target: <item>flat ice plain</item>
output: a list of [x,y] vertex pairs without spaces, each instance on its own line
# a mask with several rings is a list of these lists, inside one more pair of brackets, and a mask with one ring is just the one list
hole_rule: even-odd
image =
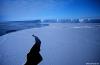
[[89,63],[97,63],[99,65],[100,63],[100,24],[95,24],[85,23],[87,24],[81,23],[77,24],[59,23],[53,23],[46,27],[37,28],[27,29],[11,33],[1,36],[0,37],[0,65],[24,65],[24,64],[26,60],[26,55],[34,44],[34,37],[32,37],[32,34],[34,34],[39,37],[42,43],[41,44],[41,50],[40,52],[43,58],[43,60],[37,65],[87,65]]

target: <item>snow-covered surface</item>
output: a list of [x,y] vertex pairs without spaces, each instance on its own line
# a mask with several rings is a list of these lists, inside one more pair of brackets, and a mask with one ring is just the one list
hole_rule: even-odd
[[100,61],[100,27],[95,27],[88,25],[90,26],[74,26],[70,24],[70,26],[65,26],[69,24],[49,24],[51,25],[47,27],[37,28],[28,29],[12,33],[7,34],[1,37],[0,38],[0,65],[24,65],[24,64],[26,60],[26,55],[29,51],[30,49],[34,44],[34,37],[32,37],[32,34],[34,34],[39,37],[42,42],[41,45],[41,52],[40,52],[43,58],[42,62],[38,64],[41,65],[86,65],[86,63],[99,63]]

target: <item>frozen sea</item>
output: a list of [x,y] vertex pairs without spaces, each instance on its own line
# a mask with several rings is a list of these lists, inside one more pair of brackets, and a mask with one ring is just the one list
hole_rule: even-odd
[[42,43],[41,44],[41,49],[40,54],[42,55],[43,59],[38,65],[94,65],[92,64],[100,65],[100,24],[98,23],[51,23],[47,26],[43,27],[38,27],[27,29],[29,28],[22,30],[6,34],[2,36],[0,36],[0,65],[24,65],[24,64],[26,61],[26,56],[29,51],[34,44],[34,37],[32,37],[32,34],[34,34],[39,37]]

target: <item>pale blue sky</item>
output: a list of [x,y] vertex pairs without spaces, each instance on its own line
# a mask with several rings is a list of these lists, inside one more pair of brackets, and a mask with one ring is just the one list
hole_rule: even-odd
[[90,17],[100,17],[100,0],[0,0],[0,20],[5,20],[9,21],[11,20],[15,21],[16,20],[27,20],[42,19],[46,19],[61,18],[75,18]]

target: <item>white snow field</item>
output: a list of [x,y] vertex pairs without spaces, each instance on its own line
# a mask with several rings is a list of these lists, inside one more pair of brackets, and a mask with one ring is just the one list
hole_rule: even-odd
[[51,25],[47,27],[37,28],[28,29],[11,33],[4,35],[0,37],[0,65],[24,65],[24,64],[26,60],[26,55],[34,44],[34,37],[32,37],[32,34],[34,34],[39,37],[42,43],[41,44],[41,50],[40,52],[43,58],[43,60],[37,65],[88,65],[90,63],[94,63],[99,65],[100,63],[100,29],[99,25],[94,24],[93,26],[91,25],[86,24],[86,25],[81,24],[81,25],[79,24],[75,26],[75,24],[49,24]]

